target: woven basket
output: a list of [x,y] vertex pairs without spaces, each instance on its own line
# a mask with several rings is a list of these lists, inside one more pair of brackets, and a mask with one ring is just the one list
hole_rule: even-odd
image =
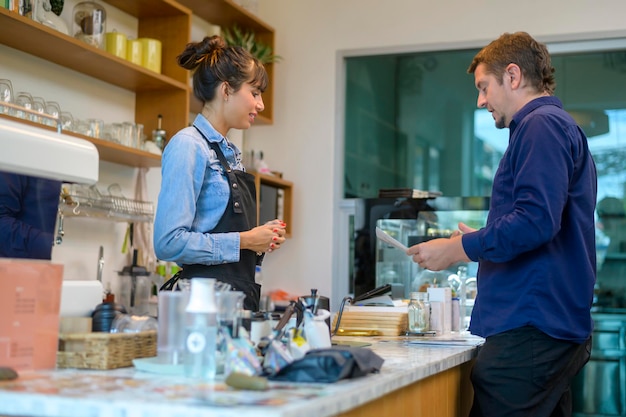
[[157,331],[147,331],[136,333],[71,333],[59,335],[59,350],[57,354],[57,368],[108,369],[133,366],[132,359],[156,356],[157,346]]

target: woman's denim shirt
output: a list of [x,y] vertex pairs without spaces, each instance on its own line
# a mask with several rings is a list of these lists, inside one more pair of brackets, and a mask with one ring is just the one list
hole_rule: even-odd
[[154,245],[157,258],[166,261],[172,261],[180,264],[213,264],[235,262],[239,261],[240,239],[238,232],[213,234],[209,232],[217,225],[225,210],[230,196],[230,190],[226,175],[215,153],[209,146],[196,127],[202,131],[209,141],[218,143],[232,169],[244,170],[241,160],[241,151],[213,128],[204,116],[198,114],[193,126],[182,129],[171,138],[164,150],[162,158],[162,179],[154,225]]

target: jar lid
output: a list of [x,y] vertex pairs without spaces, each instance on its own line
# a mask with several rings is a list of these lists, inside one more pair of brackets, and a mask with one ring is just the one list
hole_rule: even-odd
[[410,295],[410,299],[415,300],[422,300],[427,301],[429,298],[429,296],[427,292],[411,292]]

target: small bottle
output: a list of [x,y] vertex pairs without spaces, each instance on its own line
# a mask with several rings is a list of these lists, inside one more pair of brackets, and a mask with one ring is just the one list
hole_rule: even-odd
[[408,329],[409,333],[423,333],[429,331],[430,327],[430,304],[427,292],[410,292],[410,302],[408,306]]
[[164,149],[167,138],[167,132],[162,129],[162,116],[163,115],[159,114],[157,120],[157,129],[152,131],[152,140],[161,151]]
[[189,302],[186,309],[187,328],[185,342],[185,357],[184,370],[187,377],[209,380],[215,379],[216,373],[217,328],[217,309],[214,286],[216,279],[208,278],[192,278],[191,283],[191,289]]

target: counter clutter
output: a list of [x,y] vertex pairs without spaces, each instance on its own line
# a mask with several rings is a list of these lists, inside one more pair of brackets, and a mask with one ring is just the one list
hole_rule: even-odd
[[[483,340],[472,335],[455,335],[423,339],[413,337],[375,337],[369,338],[335,337],[332,343],[351,344],[357,343],[372,344],[368,348],[385,359],[380,373],[330,384],[299,384],[270,382],[268,391],[249,391],[235,390],[226,386],[220,376],[213,382],[201,382],[175,375],[157,375],[128,368],[104,371],[82,370],[58,370],[25,372],[15,381],[0,382],[0,415],[10,415],[51,417],[65,415],[70,409],[72,415],[109,416],[149,415],[154,417],[178,415],[192,416],[259,416],[262,412],[265,417],[319,417],[351,414],[350,409],[361,415],[382,415],[375,407],[385,405],[385,410],[404,405],[417,408],[430,407],[428,415],[457,416],[468,407],[471,400],[468,378],[469,366]],[[402,393],[412,389],[412,395],[403,402]],[[357,408],[367,403],[367,407],[361,410]],[[427,344],[428,339],[439,344]],[[393,403],[384,401],[393,397]]]
[[[116,332],[90,332],[81,317],[73,321],[69,334],[64,320],[57,342],[56,332],[52,332],[50,354],[58,341],[59,353],[45,355],[50,360],[57,359],[57,368],[39,363],[17,364],[18,378],[0,382],[0,416],[58,417],[67,415],[114,416],[148,415],[153,416],[239,416],[266,414],[270,416],[371,416],[404,414],[406,407],[415,415],[450,417],[464,415],[472,401],[468,370],[482,339],[461,333],[445,333],[430,337],[389,334],[365,338],[336,336],[331,340],[327,323],[329,311],[318,307],[326,300],[314,293],[291,302],[276,324],[261,334],[256,342],[248,338],[245,326],[240,326],[242,293],[225,288],[215,291],[215,279],[197,278],[191,281],[189,291],[160,291],[159,323],[151,317],[117,314],[110,325]],[[142,325],[129,334],[116,324],[125,318]],[[175,301],[178,308],[173,308],[169,316],[160,301]],[[150,321],[159,328],[144,329],[143,324]],[[415,414],[416,403],[427,411]],[[407,316],[406,307],[400,315]],[[56,322],[49,328],[59,328]]]

